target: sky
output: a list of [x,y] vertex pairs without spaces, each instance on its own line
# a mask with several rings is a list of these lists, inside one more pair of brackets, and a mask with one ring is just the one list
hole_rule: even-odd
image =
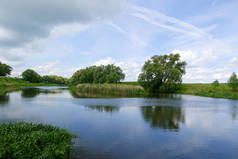
[[233,72],[238,73],[238,0],[201,0],[197,1],[185,0],[90,0],[20,0],[1,0],[0,11],[0,61],[8,64],[13,67],[12,76],[19,77],[24,70],[29,68],[33,69],[42,75],[60,75],[66,77],[71,77],[74,72],[85,67],[93,65],[101,65],[114,64],[121,67],[126,76],[125,81],[136,81],[144,62],[154,55],[162,55],[172,53],[179,53],[181,56],[181,60],[187,61],[186,74],[183,78],[183,82],[188,83],[207,83],[212,82],[217,79],[221,82],[226,82]]

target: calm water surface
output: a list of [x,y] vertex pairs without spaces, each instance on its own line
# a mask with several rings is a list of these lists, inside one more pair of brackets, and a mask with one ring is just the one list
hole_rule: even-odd
[[56,87],[40,87],[36,88],[26,88],[21,91],[11,93],[5,96],[0,96],[0,122],[18,121],[41,122],[51,124],[68,129],[76,134],[80,137],[75,139],[70,158],[97,159],[181,159],[238,159],[238,101],[222,99],[216,99],[184,95],[174,95],[158,98],[119,98],[101,99],[75,98],[67,89]]

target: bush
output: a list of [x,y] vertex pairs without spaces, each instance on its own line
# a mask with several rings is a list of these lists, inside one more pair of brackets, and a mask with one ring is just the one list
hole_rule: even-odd
[[33,70],[29,69],[28,69],[22,73],[22,76],[23,80],[28,81],[32,83],[38,83],[42,82],[42,78],[41,77],[38,73]]
[[11,74],[12,68],[13,67],[8,66],[10,65],[4,64],[0,62],[0,76],[6,76]]
[[71,78],[70,83],[74,85],[76,85],[80,83],[118,83],[125,78],[125,74],[122,72],[121,68],[113,65],[109,65],[105,66],[101,65],[102,66],[94,66],[88,67],[84,69],[79,70],[76,72],[74,74]]
[[182,75],[186,74],[185,73],[185,70],[186,62],[182,61],[180,61],[180,55],[178,54],[171,54],[167,55],[159,56],[158,55],[152,56],[150,60],[146,61],[142,69],[142,73],[139,76],[138,81],[145,89],[146,90],[151,93],[170,92],[174,92],[181,85],[182,81]]
[[72,136],[68,131],[64,130],[48,125],[37,124],[27,123],[13,123],[9,124],[0,124],[0,158],[13,159],[26,159],[39,158],[60,159],[64,159],[69,156],[71,142]]

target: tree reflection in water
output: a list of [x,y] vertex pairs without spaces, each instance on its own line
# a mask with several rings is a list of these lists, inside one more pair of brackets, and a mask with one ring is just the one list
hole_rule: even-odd
[[185,123],[185,114],[181,107],[177,107],[159,106],[143,106],[145,107],[141,107],[141,110],[144,120],[149,123],[152,128],[160,128],[166,130],[174,131],[178,131],[179,129],[180,123]]
[[1,103],[0,107],[2,105],[4,105],[9,102],[9,95],[0,95],[0,105]]
[[101,112],[111,113],[119,111],[119,107],[115,106],[85,106],[88,108]]
[[59,89],[52,90],[48,89],[34,88],[24,88],[23,90],[22,88],[21,95],[23,98],[32,98],[36,97],[40,94],[54,94],[61,93],[63,92]]

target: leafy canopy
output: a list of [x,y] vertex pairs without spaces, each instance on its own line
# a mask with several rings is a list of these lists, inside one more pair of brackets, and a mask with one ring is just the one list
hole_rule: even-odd
[[118,83],[125,78],[125,74],[122,71],[120,67],[115,66],[112,64],[113,65],[109,65],[103,66],[105,65],[97,66],[91,66],[84,69],[79,70],[73,74],[73,75],[71,78],[71,84],[88,83]]
[[6,76],[11,74],[12,69],[13,68],[8,65],[0,62],[0,76]]
[[33,70],[29,69],[25,70],[22,74],[22,76],[23,80],[28,81],[32,83],[38,83],[42,82],[42,78],[41,77],[38,73]]
[[42,82],[45,83],[50,83],[53,84],[51,83],[58,84],[67,84],[68,83],[68,79],[65,78],[60,76],[54,75],[47,75],[42,77]]
[[237,90],[238,88],[238,81],[237,76],[235,72],[234,71],[228,81],[228,85],[231,89],[232,87],[232,90]]
[[150,59],[146,61],[142,69],[142,73],[139,76],[138,81],[145,89],[151,93],[168,92],[173,92],[179,87],[182,82],[182,77],[185,73],[185,69],[186,63],[185,61],[180,61],[180,55],[178,54],[170,54],[168,55],[161,55],[163,56],[156,55],[152,57]]

